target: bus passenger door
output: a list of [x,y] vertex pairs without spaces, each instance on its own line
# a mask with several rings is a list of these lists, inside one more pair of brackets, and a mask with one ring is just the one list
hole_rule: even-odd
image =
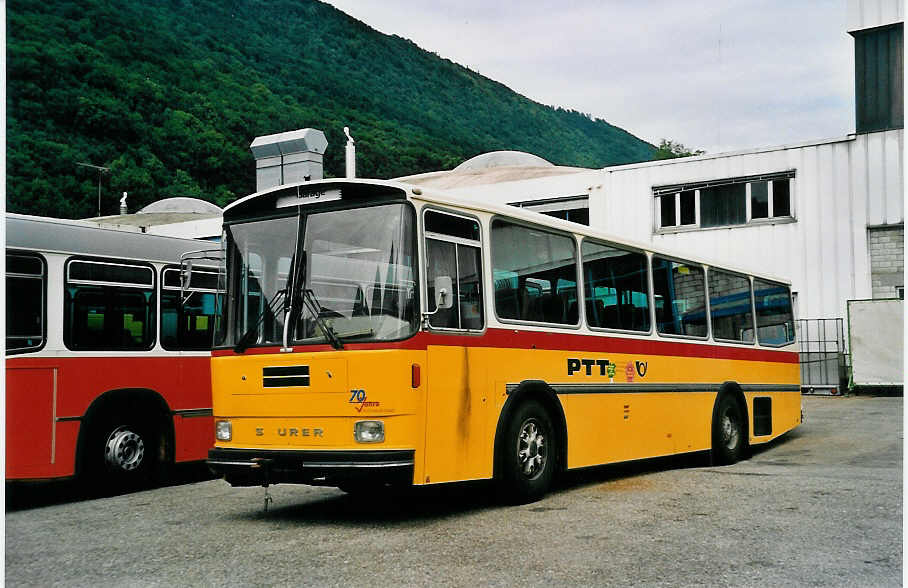
[[16,367],[8,362],[6,374],[6,470],[8,479],[25,479],[51,476],[55,461],[54,448],[55,428],[55,406],[58,369],[54,367]]
[[488,430],[489,424],[488,413],[489,399],[485,389],[485,371],[478,360],[480,351],[475,348],[447,346],[429,346],[427,351],[428,379],[426,418],[425,475],[422,483],[434,483],[485,478],[492,477],[491,439],[494,433]]
[[491,477],[491,436],[488,430],[488,400],[485,372],[481,365],[482,348],[472,345],[484,328],[483,281],[480,226],[476,219],[428,209],[424,214],[426,259],[425,288],[429,310],[428,326],[437,333],[441,344],[427,346],[427,381],[425,465],[423,483],[433,483]]

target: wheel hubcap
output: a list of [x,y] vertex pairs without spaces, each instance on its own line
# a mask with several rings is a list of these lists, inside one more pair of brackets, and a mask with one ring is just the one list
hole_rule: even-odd
[[528,478],[535,478],[544,470],[546,463],[546,446],[544,437],[536,419],[527,419],[521,427],[518,436],[517,450],[518,464],[523,475]]
[[736,419],[731,415],[726,412],[722,420],[722,433],[725,446],[732,451],[738,444],[739,440],[739,432]]
[[119,471],[128,472],[134,470],[140,466],[143,460],[145,451],[144,442],[140,436],[126,427],[118,427],[108,437],[105,447],[105,462],[112,468]]

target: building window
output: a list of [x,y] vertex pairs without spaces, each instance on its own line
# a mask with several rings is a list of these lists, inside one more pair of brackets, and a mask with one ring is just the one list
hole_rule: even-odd
[[553,217],[589,226],[589,201],[588,196],[571,196],[557,198],[543,199],[510,203],[511,206],[532,210]]
[[704,228],[722,226],[746,224],[746,184],[740,183],[700,189],[701,215],[701,222],[700,226]]
[[769,194],[767,182],[755,182],[751,184],[751,216],[753,219],[769,217]]
[[773,192],[772,202],[773,208],[770,212],[770,217],[782,217],[791,216],[790,195],[790,182],[787,180],[774,180],[771,184]]
[[675,194],[668,194],[659,198],[661,215],[661,227],[669,227],[676,226],[676,211]]
[[739,226],[782,219],[793,219],[791,200],[791,183],[796,173],[792,170],[786,172],[716,180],[696,183],[653,187],[658,231]]
[[680,192],[679,201],[680,224],[683,226],[686,225],[696,225],[696,195],[695,191],[689,190]]

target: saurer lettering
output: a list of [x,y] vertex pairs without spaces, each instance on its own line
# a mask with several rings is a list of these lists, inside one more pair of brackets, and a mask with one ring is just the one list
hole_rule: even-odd
[[[311,436],[316,437],[323,437],[324,430],[320,428],[311,428],[279,427],[276,430],[277,435],[283,437],[287,436],[292,437],[300,436],[305,437]],[[264,428],[259,427],[255,429],[256,436],[264,436],[265,434]]]

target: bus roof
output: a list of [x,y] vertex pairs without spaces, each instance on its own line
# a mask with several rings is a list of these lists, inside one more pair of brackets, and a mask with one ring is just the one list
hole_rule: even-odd
[[265,197],[283,191],[304,188],[310,190],[327,185],[342,186],[346,184],[359,186],[384,187],[403,192],[410,198],[433,204],[454,207],[473,212],[498,215],[592,238],[651,252],[658,255],[680,260],[699,263],[759,278],[791,285],[789,279],[774,275],[734,266],[719,261],[701,257],[694,257],[654,246],[650,244],[612,235],[598,230],[593,227],[555,218],[532,210],[505,205],[475,201],[440,190],[393,180],[333,178],[281,185],[249,195],[230,204],[224,209],[225,217],[238,206],[249,203],[253,199]]
[[15,249],[94,256],[114,257],[124,259],[176,263],[181,254],[198,250],[215,251],[221,246],[215,242],[145,234],[140,232],[103,228],[89,222],[6,213],[6,249]]

